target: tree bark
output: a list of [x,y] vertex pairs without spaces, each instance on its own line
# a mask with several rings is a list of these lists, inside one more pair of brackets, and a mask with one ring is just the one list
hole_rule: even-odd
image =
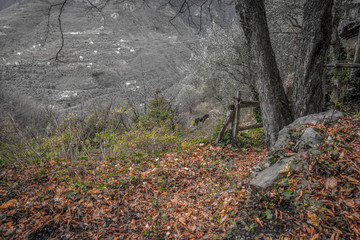
[[277,65],[274,52],[271,45],[264,4],[264,0],[238,0],[236,7],[237,12],[240,17],[240,21],[247,41],[249,45],[252,63],[252,67],[255,78],[256,87],[259,94],[260,106],[262,114],[266,143],[269,150],[276,141],[280,130],[285,126],[292,122],[292,115],[289,107],[289,103],[284,90]]
[[310,114],[322,111],[322,107],[321,104],[324,92],[322,79],[327,52],[330,44],[332,28],[332,12],[333,0],[307,0],[304,6],[304,16],[301,36],[301,40],[299,46],[296,68],[294,78],[294,86],[292,98],[292,108],[294,119]]
[[343,45],[339,35],[339,27],[341,19],[342,18],[344,14],[344,10],[342,4],[343,4],[343,0],[334,0],[332,12],[333,16],[332,27],[332,43],[330,44],[333,44],[335,58],[337,62],[341,62],[345,60],[346,60],[347,56],[346,51]]

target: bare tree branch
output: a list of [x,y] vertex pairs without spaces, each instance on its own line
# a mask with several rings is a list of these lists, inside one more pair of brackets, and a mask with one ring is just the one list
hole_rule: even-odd
[[86,0],[87,2],[91,6],[89,10],[89,11],[93,9],[96,9],[97,13],[98,11],[104,21],[104,28],[106,24],[106,20],[105,15],[104,15],[102,10],[105,8],[110,0],[106,0],[104,4],[99,6],[95,5],[92,1],[93,0]]
[[49,10],[48,8],[47,19],[47,26],[45,36],[44,42],[46,43],[47,40],[50,32],[50,22],[51,12],[54,7],[57,7],[62,5],[64,3],[53,4],[49,3],[50,5]]
[[59,49],[56,54],[55,59],[57,61],[59,61],[59,55],[62,50],[64,46],[64,35],[62,27],[61,18],[61,16],[63,12],[63,10],[68,0],[64,0],[61,4],[60,13],[59,11],[58,19],[59,27],[61,35],[61,45]]
[[[187,21],[190,26],[194,26],[198,28],[199,29],[199,33],[203,30],[204,18],[205,8],[209,15],[209,16],[211,23],[213,20],[213,15],[211,10],[214,2],[216,1],[212,0],[197,0],[199,1],[191,0],[183,0],[180,5],[177,5],[173,4],[172,0],[168,0],[163,6],[168,4],[169,5],[174,8],[178,8],[178,9],[175,15],[169,20],[172,25],[172,21],[181,15],[185,14],[189,15],[187,17]],[[194,14],[193,16],[194,7],[200,11],[198,18],[198,24],[194,19]],[[235,3],[235,1],[233,0],[227,0],[225,4],[231,5]],[[218,5],[223,5],[225,1],[218,0]]]

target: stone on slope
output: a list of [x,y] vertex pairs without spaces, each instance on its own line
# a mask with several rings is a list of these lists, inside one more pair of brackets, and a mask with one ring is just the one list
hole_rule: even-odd
[[[334,121],[344,115],[340,112],[335,110],[328,110],[330,111],[310,115],[300,118],[295,121],[281,130],[277,141],[271,151],[272,156],[269,156],[265,162],[258,165],[252,175],[253,177],[250,181],[250,186],[258,190],[265,190],[272,187],[278,180],[292,170],[301,168],[305,164],[301,159],[305,157],[299,152],[294,156],[290,157],[281,157],[275,164],[271,165],[271,161],[275,158],[279,158],[282,154],[280,150],[288,144],[289,142],[294,140],[290,130],[308,124],[318,124],[325,121]],[[320,146],[322,139],[321,135],[311,128],[306,128],[301,136],[295,136],[297,142],[296,147],[297,151],[306,150],[311,149],[308,151],[315,150]]]
[[280,179],[283,176],[287,174],[290,169],[290,165],[295,161],[297,157],[295,156],[291,156],[293,157],[284,158],[280,160],[271,166],[258,173],[254,178],[250,180],[250,186],[258,190],[265,190],[273,186],[276,181]]
[[334,121],[343,116],[343,115],[344,114],[339,111],[335,110],[327,110],[329,111],[308,115],[300,118],[296,120],[292,123],[282,129],[279,133],[278,139],[270,150],[273,153],[279,150],[285,146],[290,140],[291,135],[289,132],[290,129],[296,128],[302,126],[300,125],[313,124],[318,124],[325,121]]
[[320,146],[322,139],[321,135],[311,128],[307,128],[302,135],[296,145],[297,145],[297,148],[312,148],[316,149]]

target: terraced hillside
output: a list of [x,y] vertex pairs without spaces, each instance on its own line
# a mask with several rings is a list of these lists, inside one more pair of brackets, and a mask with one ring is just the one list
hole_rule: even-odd
[[[2,93],[7,101],[20,98],[34,103],[33,105],[39,108],[50,106],[58,111],[64,111],[77,109],[85,103],[102,102],[114,99],[121,102],[130,96],[136,98],[139,104],[157,88],[165,91],[182,78],[179,68],[191,55],[191,49],[197,46],[198,38],[189,27],[179,18],[169,21],[176,13],[170,6],[161,5],[161,1],[145,4],[141,1],[111,1],[105,6],[102,1],[92,1],[99,7],[104,7],[101,11],[82,0],[68,1],[61,16],[64,41],[64,47],[59,55],[59,61],[55,61],[54,57],[61,46],[61,35],[58,22],[59,10],[60,6],[53,7],[48,19],[50,5],[47,1],[35,0],[24,0],[0,12],[0,58],[1,78],[0,85]],[[59,0],[50,2],[56,4]]]

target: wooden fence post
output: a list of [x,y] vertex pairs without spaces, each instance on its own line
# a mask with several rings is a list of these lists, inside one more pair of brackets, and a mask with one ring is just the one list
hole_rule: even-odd
[[238,90],[236,94],[235,105],[235,110],[234,119],[232,123],[232,134],[233,138],[236,138],[238,131],[239,127],[240,115],[240,110],[241,92],[239,91]]
[[223,136],[225,132],[227,127],[233,119],[234,115],[234,111],[235,112],[233,108],[233,105],[231,105],[226,115],[226,118],[224,119],[224,123],[219,132],[217,137],[215,141],[216,143],[220,143],[219,142]]
[[231,130],[233,138],[235,138],[236,137],[239,130],[245,130],[257,128],[262,127],[262,124],[257,124],[249,126],[239,127],[240,115],[240,109],[243,108],[253,107],[257,107],[261,104],[257,101],[245,101],[241,100],[241,92],[237,91],[236,97],[235,104],[230,106],[228,111],[224,120],[224,122],[219,132],[215,141],[217,143],[219,143],[225,132],[227,127],[230,123],[231,121],[232,125],[232,129]]

